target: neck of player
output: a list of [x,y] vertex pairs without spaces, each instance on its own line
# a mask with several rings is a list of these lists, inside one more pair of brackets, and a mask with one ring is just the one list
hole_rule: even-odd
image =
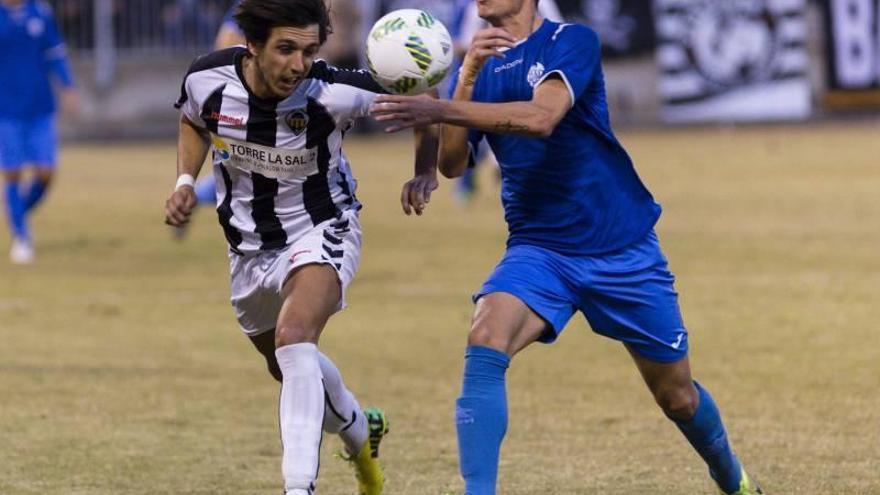
[[246,84],[253,94],[262,99],[271,99],[276,97],[273,93],[260,68],[255,56],[247,53],[242,60],[242,67]]
[[518,12],[495,19],[487,19],[493,27],[499,27],[504,29],[514,36],[518,42],[527,38],[541,26],[543,19],[534,8],[523,8]]

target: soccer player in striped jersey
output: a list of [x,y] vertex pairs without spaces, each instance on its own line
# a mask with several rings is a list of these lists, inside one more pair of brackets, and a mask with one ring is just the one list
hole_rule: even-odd
[[[220,50],[231,47],[245,44],[244,35],[235,20],[235,14],[241,1],[237,0],[227,10],[214,41],[214,50]],[[217,187],[212,174],[198,179],[195,188],[199,206],[216,206],[217,200]],[[336,53],[345,50],[341,45],[346,41],[332,43],[335,37],[329,41],[336,49]],[[175,229],[175,237],[182,238],[186,229]],[[322,51],[327,52],[326,45]],[[351,15],[351,12],[346,12],[346,15]],[[339,30],[334,33],[339,36]],[[332,10],[331,20],[334,16]]]
[[749,478],[732,450],[718,409],[708,391],[692,379],[688,355],[688,334],[681,318],[674,281],[654,230],[661,209],[639,178],[631,160],[611,130],[606,102],[598,36],[586,25],[553,23],[540,17],[536,0],[477,0],[478,14],[493,26],[477,33],[461,67],[452,101],[380,96],[375,100],[373,111],[381,121],[398,121],[389,130],[442,122],[439,167],[446,177],[460,176],[467,166],[469,154],[483,137],[487,138],[502,170],[502,196],[509,233],[507,253],[474,297],[476,308],[466,353],[462,393],[455,408],[462,471],[467,495],[494,495],[499,455],[507,423],[505,375],[512,356],[534,342],[553,342],[575,312],[582,312],[595,332],[623,342],[664,414],[672,420],[707,464],[711,476],[723,494],[752,495],[763,493]]
[[[344,294],[359,264],[361,239],[355,183],[341,142],[356,119],[366,116],[376,94],[383,92],[366,72],[339,70],[315,58],[331,27],[323,0],[243,0],[235,18],[246,37],[247,46],[226,49],[198,58],[187,73],[177,105],[181,110],[178,150],[178,184],[166,204],[166,223],[178,227],[186,224],[196,203],[193,182],[212,144],[218,199],[218,217],[229,245],[232,303],[241,328],[265,357],[272,375],[281,382],[279,413],[283,452],[282,467],[286,495],[314,494],[322,430],[339,434],[354,464],[362,495],[379,495],[385,482],[377,459],[379,442],[387,430],[387,420],[379,409],[362,411],[332,362],[317,349],[319,337],[330,316],[345,306]],[[437,136],[428,129],[417,129],[416,176],[405,184],[401,198],[404,210],[421,214],[436,185]]]
[[[55,126],[56,109],[52,88],[53,79],[59,83],[61,104],[67,113],[74,114],[78,111],[79,97],[66,56],[65,46],[49,5],[41,1],[31,0],[0,0],[0,63],[4,69],[0,73],[0,162],[5,184],[5,199],[12,240],[10,258],[13,263],[24,264],[34,260],[34,249],[27,217],[42,200],[53,178],[57,159],[57,136]],[[26,187],[21,188],[22,173],[27,165],[34,167],[34,177]]]

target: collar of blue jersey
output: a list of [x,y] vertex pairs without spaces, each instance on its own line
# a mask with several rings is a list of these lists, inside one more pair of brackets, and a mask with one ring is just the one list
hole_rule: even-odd
[[[515,42],[513,47],[511,49],[517,48],[531,39],[537,34],[544,30],[553,22],[548,19],[544,18],[542,21],[541,25],[526,37]],[[498,50],[504,52],[510,49],[503,49]]]

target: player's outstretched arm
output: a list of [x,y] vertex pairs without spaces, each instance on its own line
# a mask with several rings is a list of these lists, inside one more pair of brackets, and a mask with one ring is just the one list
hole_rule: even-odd
[[567,86],[558,76],[553,75],[542,82],[535,90],[531,101],[500,103],[479,103],[471,101],[476,80],[486,60],[490,57],[503,57],[502,48],[513,46],[513,37],[501,28],[491,28],[479,32],[463,63],[454,97],[451,101],[439,101],[422,98],[391,95],[378,96],[370,110],[378,122],[391,122],[386,131],[394,132],[411,127],[436,123],[443,123],[441,130],[439,169],[447,177],[459,176],[465,170],[468,159],[467,132],[468,128],[496,134],[515,134],[530,137],[549,137],[574,102]]
[[208,132],[190,121],[186,116],[181,115],[179,131],[177,169],[178,179],[175,190],[166,202],[165,209],[165,223],[172,226],[180,227],[188,223],[191,213],[197,203],[196,195],[193,187],[194,183],[194,178],[198,176],[200,170],[210,148],[210,137]]
[[[415,142],[415,165],[414,176],[403,185],[400,198],[403,211],[406,215],[410,215],[414,212],[419,216],[423,214],[432,193],[438,187],[437,174],[437,165],[439,130],[437,125],[413,127]],[[435,99],[439,97],[439,91],[433,90],[426,95]]]
[[[504,57],[499,50],[503,48],[511,48],[516,40],[511,34],[501,28],[489,28],[477,32],[466,54],[460,70],[453,100],[470,101],[476,79],[489,57]],[[440,129],[440,151],[438,159],[440,171],[444,176],[451,178],[461,175],[467,166],[468,154],[467,129],[443,125]],[[389,114],[383,114],[385,105],[375,105],[371,110],[378,120],[383,121],[395,119]],[[410,126],[408,121],[402,121],[392,126],[387,129],[391,132]],[[410,117],[413,121],[419,119],[417,107],[412,107],[413,113]],[[424,120],[439,121],[424,114]],[[380,98],[378,102],[386,101],[385,98]],[[389,99],[388,103],[395,103]]]
[[405,214],[410,216],[413,212],[417,215],[421,216],[430,200],[432,192],[438,188],[437,173],[437,165],[439,130],[437,125],[426,126],[414,128],[415,146],[415,166],[414,177],[403,185],[401,193],[401,204]]
[[536,87],[532,101],[501,103],[481,103],[455,100],[449,101],[440,118],[443,123],[474,129],[489,133],[500,134],[515,134],[528,137],[544,138],[549,137],[573,104],[569,90],[563,81],[557,78],[549,78]]
[[392,95],[383,95],[376,98],[370,111],[379,122],[395,122],[385,130],[391,133],[415,126],[441,123],[498,134],[515,134],[530,137],[549,137],[558,123],[573,104],[569,90],[561,79],[549,78],[536,88],[532,101],[501,103],[481,103],[454,99],[447,101],[435,101],[423,98]]

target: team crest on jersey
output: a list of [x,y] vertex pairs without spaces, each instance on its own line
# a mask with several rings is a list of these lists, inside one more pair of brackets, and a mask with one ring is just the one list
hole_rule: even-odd
[[534,88],[544,74],[546,68],[540,62],[536,62],[529,70],[527,76],[527,80],[530,86]]
[[285,118],[285,122],[294,134],[294,135],[299,136],[307,129],[309,120],[308,115],[304,109],[295,109],[287,114]]
[[26,26],[28,33],[32,38],[36,38],[40,37],[43,33],[45,29],[45,25],[43,20],[39,18],[32,18],[27,21]]

